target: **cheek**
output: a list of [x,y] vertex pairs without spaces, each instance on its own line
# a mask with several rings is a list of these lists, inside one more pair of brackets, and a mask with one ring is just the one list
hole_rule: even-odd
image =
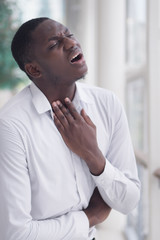
[[49,76],[47,77],[51,76],[57,78],[61,78],[65,76],[66,77],[70,75],[73,70],[71,70],[70,65],[71,64],[69,64],[62,59],[58,59],[60,58],[56,59],[56,61],[52,59],[51,59],[43,64],[43,68],[42,70],[44,75]]
[[65,56],[61,56],[61,55],[60,53],[56,53],[58,54],[50,55],[47,59],[47,61],[52,68],[52,66],[57,69],[61,68],[60,69],[62,68],[69,67],[70,63],[69,62]]

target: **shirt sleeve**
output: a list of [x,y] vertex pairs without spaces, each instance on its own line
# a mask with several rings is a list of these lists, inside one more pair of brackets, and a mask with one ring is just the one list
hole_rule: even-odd
[[29,174],[27,166],[27,161],[25,151],[21,137],[18,131],[15,126],[10,124],[6,121],[0,121],[0,239],[7,240],[45,240],[62,240],[60,239],[69,240],[78,240],[88,239],[89,229],[89,224],[88,219],[86,215],[83,211],[78,211],[70,212],[66,214],[53,219],[42,220],[38,220],[32,219],[31,213],[31,191]]
[[118,99],[113,95],[113,102],[109,105],[113,108],[110,111],[110,120],[109,124],[110,134],[110,142],[109,149],[106,156],[106,163],[105,168],[103,172],[100,176],[92,176],[104,200],[110,207],[123,213],[127,214],[136,207],[140,197],[140,183],[137,172],[137,167],[131,140],[128,125],[127,119],[123,108]]

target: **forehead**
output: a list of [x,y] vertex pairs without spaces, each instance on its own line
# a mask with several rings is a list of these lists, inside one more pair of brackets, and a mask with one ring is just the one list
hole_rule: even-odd
[[34,31],[32,34],[33,41],[34,40],[37,44],[38,42],[40,43],[48,41],[49,38],[55,36],[59,36],[57,35],[63,34],[68,30],[65,26],[60,23],[53,20],[49,20],[51,19],[47,20],[46,20],[40,24],[38,26]]

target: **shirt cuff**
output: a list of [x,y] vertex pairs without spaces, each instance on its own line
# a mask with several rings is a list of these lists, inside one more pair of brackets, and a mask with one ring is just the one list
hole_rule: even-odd
[[116,177],[116,173],[115,169],[110,162],[106,159],[106,162],[104,170],[99,176],[92,175],[93,178],[97,187],[100,187],[105,189],[110,186],[111,186],[111,185],[113,181],[113,179],[114,181]]
[[74,218],[76,236],[74,239],[77,240],[84,240],[88,239],[89,231],[89,221],[86,215],[83,211],[78,211],[76,212],[72,212],[73,220]]

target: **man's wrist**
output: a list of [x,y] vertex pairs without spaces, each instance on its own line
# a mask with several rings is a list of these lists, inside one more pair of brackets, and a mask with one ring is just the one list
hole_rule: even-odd
[[92,212],[88,210],[90,209],[85,209],[83,210],[87,217],[89,222],[89,226],[90,228],[96,225],[97,223],[96,224],[96,220],[95,216],[91,213]]
[[106,161],[105,158],[99,148],[96,151],[92,152],[87,152],[87,153],[84,158],[84,159],[88,166],[90,170],[91,174],[97,176],[103,173],[105,166]]

